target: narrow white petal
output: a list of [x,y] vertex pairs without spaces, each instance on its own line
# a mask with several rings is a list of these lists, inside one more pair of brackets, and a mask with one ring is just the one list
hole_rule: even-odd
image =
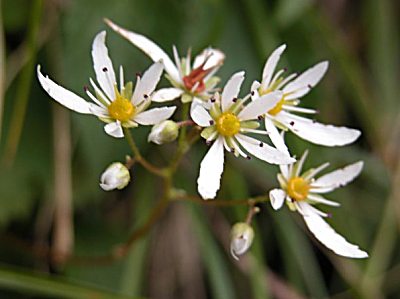
[[110,20],[106,19],[105,21],[111,28],[133,44],[141,50],[147,55],[155,62],[162,60],[166,71],[171,78],[175,81],[180,83],[181,79],[177,68],[167,54],[157,45],[146,37],[142,35],[127,30],[117,25]]
[[216,140],[207,153],[203,159],[200,165],[200,169],[199,176],[197,180],[198,186],[198,191],[203,199],[211,199],[215,198],[216,194],[220,187],[220,182],[224,164],[224,157],[223,138],[221,137]]
[[282,111],[275,116],[276,120],[280,122],[296,135],[303,139],[316,144],[327,146],[341,146],[349,144],[357,140],[357,139],[361,134],[361,132],[355,129],[322,124],[309,119],[291,114],[284,111]]
[[162,62],[156,62],[146,70],[140,80],[136,86],[133,94],[132,99],[133,104],[139,103],[143,100],[145,96],[150,96],[155,89],[160,79],[161,75],[163,71],[163,66]]
[[[235,137],[245,150],[251,154],[259,159],[269,163],[276,164],[290,164],[296,161],[295,159],[290,157],[287,153],[283,153],[275,148],[270,146],[255,139],[238,133]],[[261,142],[264,145],[260,146]]]
[[308,228],[319,241],[338,255],[353,258],[364,258],[369,257],[367,253],[361,250],[360,250],[358,246],[350,243],[342,236],[335,232],[333,228],[318,215],[312,215],[308,216],[304,216],[303,218]]
[[295,112],[309,114],[315,114],[317,111],[313,109],[299,107],[288,105],[284,105],[282,106],[283,110]]
[[97,104],[90,104],[90,110],[92,114],[98,117],[102,117],[107,118],[109,117],[108,109],[104,107],[96,105]]
[[282,189],[277,189],[277,188],[270,191],[269,194],[271,205],[275,211],[281,208],[285,200],[286,194]]
[[105,44],[106,32],[102,31],[96,35],[92,45],[92,53],[93,65],[97,80],[100,86],[106,94],[111,100],[115,99],[115,94],[114,87],[116,84],[116,79],[112,62],[108,54],[108,50]]
[[257,119],[261,115],[265,114],[271,109],[275,107],[278,102],[279,102],[283,95],[281,91],[274,91],[276,92],[269,93],[258,98],[250,102],[238,115],[240,120],[246,120]]
[[213,120],[210,115],[204,107],[200,105],[197,105],[191,112],[191,117],[196,124],[202,127],[207,127],[211,125],[213,121]]
[[[337,207],[340,206],[340,203],[333,201],[327,199],[319,195],[308,194],[307,199],[315,203],[319,203]],[[310,192],[314,192],[314,189],[311,188]]]
[[163,88],[154,92],[152,96],[152,101],[162,103],[160,102],[165,102],[173,100],[181,96],[183,92],[183,90],[182,89],[174,88]]
[[270,83],[272,77],[274,73],[276,66],[279,61],[281,55],[284,51],[286,47],[285,43],[276,49],[274,51],[269,57],[264,67],[262,77],[262,89],[267,89]]
[[355,179],[360,173],[363,167],[363,163],[364,162],[360,161],[329,173],[322,176],[313,182],[312,185],[313,188],[322,188],[326,192],[336,189],[336,188],[344,186]]
[[167,119],[171,117],[174,112],[176,108],[175,106],[170,106],[172,107],[168,107],[154,108],[140,113],[133,118],[134,121],[142,125],[152,125],[160,123],[162,121]]
[[37,67],[37,73],[38,79],[40,83],[43,88],[48,94],[51,97],[56,101],[62,105],[70,109],[79,113],[88,114],[92,114],[90,107],[90,103],[85,100],[74,93],[64,88],[57,84],[46,76],[45,78],[40,71],[40,64]]
[[214,68],[222,64],[225,58],[225,54],[221,51],[217,49],[209,48],[205,48],[200,54],[195,57],[193,64],[193,69],[194,69],[198,67],[202,64],[204,63],[205,59],[207,59],[207,61],[203,68],[203,69],[208,70],[206,69]]
[[300,160],[297,161],[293,168],[292,172],[292,177],[298,177],[302,171],[303,166],[306,159],[308,155],[308,150],[305,150],[302,156],[301,156]]
[[245,72],[244,71],[240,71],[231,76],[231,77],[226,84],[222,92],[221,99],[222,111],[226,111],[233,103],[233,99],[238,97],[240,89],[240,88],[245,77],[244,76]]
[[284,141],[284,139],[281,135],[276,127],[271,120],[267,117],[265,117],[265,126],[266,130],[269,134],[269,137],[275,147],[279,150],[283,152],[288,152],[288,149]]
[[323,61],[310,68],[304,72],[291,82],[286,85],[283,89],[284,94],[290,93],[292,97],[301,97],[303,96],[322,79],[328,68],[329,63],[327,61]]
[[105,125],[104,128],[105,132],[109,135],[116,138],[123,138],[124,136],[122,127],[120,122],[118,121],[116,121]]

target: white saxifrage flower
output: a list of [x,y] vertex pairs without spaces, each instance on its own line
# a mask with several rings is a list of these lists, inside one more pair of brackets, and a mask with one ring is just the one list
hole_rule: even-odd
[[100,181],[100,186],[103,190],[108,191],[116,189],[122,189],[127,186],[130,180],[130,175],[129,171],[125,165],[119,162],[114,162],[105,170],[101,176]]
[[201,135],[209,143],[214,142],[206,155],[201,162],[199,176],[197,181],[198,185],[198,191],[204,199],[213,199],[220,187],[220,181],[223,170],[224,160],[224,148],[229,152],[233,152],[236,156],[251,158],[246,152],[260,159],[269,163],[280,164],[286,164],[293,163],[295,160],[289,156],[288,152],[282,152],[267,144],[252,137],[247,136],[246,134],[267,134],[266,130],[257,130],[259,123],[256,121],[264,111],[267,111],[276,105],[282,95],[280,91],[268,94],[246,104],[251,95],[241,99],[237,99],[244,76],[244,72],[238,72],[231,77],[225,86],[220,96],[217,92],[210,100],[211,104],[208,111],[203,105],[197,105],[191,112],[191,117],[196,124],[204,128]]
[[225,56],[220,50],[209,48],[204,49],[199,55],[194,58],[193,65],[191,61],[191,54],[189,49],[186,57],[180,58],[175,46],[173,47],[174,61],[156,44],[145,36],[132,32],[120,27],[106,18],[106,23],[114,30],[141,50],[146,54],[154,61],[162,61],[169,80],[174,87],[161,89],[157,91],[152,100],[158,102],[163,102],[172,100],[181,97],[182,102],[194,102],[191,106],[208,100],[212,94],[216,91],[215,87],[219,82],[219,78],[214,75],[223,63]]
[[281,90],[283,95],[279,102],[265,115],[265,122],[266,130],[270,132],[270,136],[271,140],[278,149],[287,149],[277,129],[289,130],[301,138],[313,143],[326,146],[342,146],[354,142],[361,134],[359,130],[322,124],[307,118],[292,113],[315,114],[316,110],[298,107],[300,103],[299,99],[305,95],[322,79],[328,68],[328,62],[326,61],[319,63],[299,75],[294,73],[285,78],[282,76],[285,71],[284,69],[274,72],[281,56],[287,45],[280,45],[271,55],[268,59],[264,67],[261,82],[253,82],[251,89],[254,93],[253,99],[277,90]]
[[307,150],[298,162],[289,166],[285,165],[280,166],[281,172],[278,177],[281,188],[271,190],[269,194],[272,207],[276,210],[280,209],[285,201],[292,211],[298,211],[302,216],[308,228],[319,241],[337,254],[342,256],[354,258],[363,258],[368,257],[367,253],[359,249],[357,245],[351,244],[343,237],[335,232],[333,228],[322,219],[329,215],[312,206],[315,204],[325,204],[331,206],[339,206],[339,203],[326,199],[321,195],[343,186],[354,180],[360,173],[363,167],[363,162],[360,161],[324,175],[316,179],[314,177],[321,171],[327,167],[330,163],[327,163],[302,173],[302,167],[308,153]]
[[119,91],[118,88],[116,78],[111,60],[108,55],[108,50],[105,44],[106,31],[103,31],[95,36],[92,47],[92,54],[94,69],[99,86],[90,78],[90,82],[95,92],[92,94],[86,87],[85,92],[94,103],[90,103],[74,93],[60,86],[49,78],[42,75],[40,71],[40,66],[37,67],[37,75],[40,82],[45,91],[55,100],[66,107],[74,111],[85,114],[91,114],[96,116],[101,120],[107,123],[104,128],[105,132],[113,137],[120,138],[124,136],[122,127],[128,128],[135,127],[139,125],[153,125],[169,118],[174,112],[177,107],[165,107],[149,109],[154,91],[163,71],[163,64],[159,62],[154,63],[141,77],[137,77],[136,85],[133,91],[133,82],[124,83],[123,69],[120,66]]

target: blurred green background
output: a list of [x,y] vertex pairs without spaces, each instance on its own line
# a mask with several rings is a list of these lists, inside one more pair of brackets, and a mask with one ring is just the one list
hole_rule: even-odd
[[[114,0],[1,0],[0,30],[0,298],[197,298],[400,298],[400,280],[399,230],[400,226],[400,178],[399,51],[400,5],[399,1],[293,0],[268,1],[256,0]],[[362,129],[363,135],[355,144],[342,148],[327,148],[310,145],[289,134],[287,138],[294,154],[299,156],[305,148],[311,149],[306,168],[330,160],[331,170],[359,160],[365,160],[365,170],[354,183],[327,196],[343,205],[338,209],[326,209],[334,214],[329,221],[338,232],[370,253],[370,259],[354,260],[338,257],[315,242],[303,225],[302,218],[286,209],[274,213],[268,204],[263,204],[255,220],[256,237],[251,251],[237,263],[228,255],[230,225],[245,218],[246,207],[219,207],[188,202],[174,202],[149,233],[134,244],[127,257],[113,261],[89,258],[109,254],[116,245],[125,242],[133,230],[145,222],[159,196],[159,180],[138,166],[132,170],[133,182],[123,191],[106,193],[98,187],[99,176],[109,163],[123,160],[129,149],[125,141],[106,136],[97,118],[74,114],[52,101],[39,86],[35,73],[36,64],[41,64],[43,72],[83,97],[83,87],[93,75],[90,51],[93,38],[100,30],[107,30],[107,44],[115,66],[124,65],[126,79],[144,70],[152,63],[146,56],[103,24],[104,16],[123,26],[150,37],[171,54],[174,43],[182,54],[191,46],[194,54],[209,45],[222,49],[228,58],[219,73],[224,83],[234,71],[246,70],[247,77],[243,90],[248,90],[253,79],[259,79],[266,59],[273,49],[282,43],[289,45],[280,66],[287,66],[290,71],[301,71],[322,60],[330,60],[330,69],[318,87],[304,98],[302,106],[320,109],[319,121]],[[228,159],[219,198],[237,199],[262,194],[276,186],[276,167],[253,160]],[[207,148],[200,142],[183,160],[175,185],[195,194],[199,163]],[[155,164],[164,165],[175,145],[159,146],[146,144],[147,128],[139,128],[134,134],[145,156]],[[51,254],[54,249],[65,253],[57,256]]]

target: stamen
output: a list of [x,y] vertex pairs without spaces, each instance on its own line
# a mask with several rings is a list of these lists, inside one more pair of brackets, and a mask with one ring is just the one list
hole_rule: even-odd
[[90,92],[88,88],[85,89],[86,94],[90,97],[91,100],[100,106],[105,108],[106,106],[102,103]]
[[232,102],[236,103],[238,99],[236,97],[232,99]]
[[246,158],[247,160],[251,160],[251,156],[247,155]]
[[264,146],[264,143],[262,142],[260,142],[259,146],[262,147]]
[[101,89],[97,87],[97,86],[91,78],[89,80],[91,84],[94,89],[96,94],[98,94],[103,100],[104,98],[104,102],[105,100],[107,104],[110,104],[111,102],[109,98],[105,95]]
[[255,91],[251,91],[250,95],[251,93],[251,96],[253,96],[255,95]]
[[209,123],[211,126],[215,124],[214,120],[210,120]]
[[89,91],[88,90],[88,86],[87,85],[83,86],[84,93],[85,92]]
[[124,84],[124,75],[123,68],[121,65],[119,70],[120,84],[120,88],[121,92],[123,91],[125,87]]
[[240,147],[234,138],[230,138],[230,143],[231,141],[233,148],[234,146],[235,151],[237,151],[241,157],[246,158],[248,155],[242,151]]
[[314,87],[310,84],[307,85],[309,89],[312,89]]
[[264,135],[268,135],[269,133],[267,131],[254,129],[246,128],[242,128],[241,127],[240,132],[246,133],[250,133]]
[[107,67],[103,67],[102,71],[105,72],[109,71],[108,70]]
[[291,121],[290,124],[292,126],[295,124],[294,121]]

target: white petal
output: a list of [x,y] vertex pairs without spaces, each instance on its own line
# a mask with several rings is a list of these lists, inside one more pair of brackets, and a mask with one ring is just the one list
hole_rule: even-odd
[[155,62],[162,60],[166,71],[171,78],[175,81],[180,83],[181,79],[177,68],[167,54],[157,45],[146,37],[142,35],[127,30],[120,27],[111,21],[107,19],[105,21],[111,28],[129,41],[141,50],[151,58]]
[[210,126],[213,121],[213,120],[210,115],[204,107],[200,105],[196,105],[196,106],[191,112],[191,117],[196,124],[202,127],[206,127]]
[[283,152],[288,152],[288,149],[286,145],[285,144],[284,139],[281,135],[276,127],[271,120],[267,117],[265,117],[265,126],[266,130],[269,134],[269,137],[275,147],[279,150]]
[[285,200],[286,194],[282,189],[277,189],[277,188],[270,191],[269,194],[271,204],[274,210],[277,210],[281,208]]
[[183,92],[183,90],[182,89],[174,88],[162,88],[164,89],[160,89],[154,92],[152,96],[152,101],[162,103],[160,102],[165,102],[173,100],[181,96]]
[[301,138],[313,143],[326,146],[341,146],[349,144],[357,140],[357,138],[362,134],[358,130],[345,127],[341,127],[322,124],[311,120],[282,111],[275,116],[275,119],[285,125],[288,129]]
[[312,183],[312,187],[323,188],[324,192],[328,192],[337,188],[343,186],[347,184],[356,178],[360,173],[363,167],[363,163],[364,162],[360,161],[353,164],[347,166],[341,169],[339,169],[324,175],[316,180]]
[[233,103],[233,99],[238,97],[241,85],[244,79],[244,75],[245,73],[244,71],[240,71],[231,76],[231,77],[226,84],[223,89],[221,97],[222,111],[226,111]]
[[272,77],[274,73],[276,66],[279,61],[281,55],[284,51],[286,47],[286,45],[284,44],[282,45],[276,49],[274,51],[269,57],[264,67],[262,77],[262,87],[263,89],[267,89],[270,83]]
[[163,66],[162,62],[156,62],[146,70],[136,86],[132,98],[133,105],[139,103],[143,100],[145,95],[149,97],[155,89],[160,79],[161,75],[163,71]]
[[[340,206],[340,203],[333,201],[327,199],[319,195],[308,194],[307,199],[315,203],[319,203],[337,207]],[[311,188],[310,192],[314,192],[314,189]]]
[[246,120],[257,119],[261,115],[265,114],[271,109],[275,107],[278,102],[279,102],[283,95],[281,91],[274,91],[276,92],[269,93],[258,98],[250,102],[238,115],[240,120]]
[[329,62],[325,61],[317,64],[304,72],[291,82],[286,85],[283,89],[284,94],[291,94],[286,98],[288,99],[301,97],[308,93],[310,89],[316,85],[322,78],[326,72],[328,68]]
[[74,93],[64,88],[57,84],[46,76],[45,78],[40,71],[40,64],[37,67],[37,73],[38,79],[40,83],[43,88],[49,95],[51,97],[56,101],[62,105],[68,108],[79,113],[88,114],[92,114],[90,107],[90,103],[85,100]]
[[224,157],[223,138],[221,137],[216,140],[207,153],[203,159],[200,165],[200,169],[199,176],[197,181],[198,185],[198,191],[203,199],[211,199],[215,198],[216,194],[220,187],[220,183],[221,177],[223,171]]
[[170,106],[172,107],[168,107],[154,108],[140,113],[133,118],[134,121],[142,125],[152,125],[160,123],[162,121],[167,119],[171,117],[174,112],[176,108],[175,106]]
[[102,31],[96,35],[92,45],[92,54],[93,64],[94,70],[96,74],[96,78],[99,84],[102,89],[111,100],[115,100],[115,94],[114,87],[116,84],[116,79],[111,59],[110,59],[108,54],[108,50],[105,44],[106,31]]
[[303,218],[308,228],[319,241],[337,254],[343,256],[353,258],[364,258],[369,257],[367,253],[361,250],[360,250],[358,246],[350,243],[342,236],[336,233],[332,227],[327,223],[319,216],[314,214],[315,215],[305,216]]
[[206,58],[208,58],[206,63],[203,68],[205,70],[216,67],[222,64],[225,58],[225,54],[221,51],[217,49],[209,48],[205,48],[200,54],[195,57],[193,64],[193,69],[197,68],[198,67],[203,63]]
[[91,104],[90,106],[90,110],[93,115],[98,116],[96,117],[108,118],[110,117],[108,111],[109,110],[105,108],[94,104]]
[[114,122],[113,122],[106,125],[104,127],[105,132],[109,135],[116,138],[123,138],[124,136],[122,127],[120,122],[118,121]]
[[259,159],[269,163],[276,164],[290,164],[296,161],[296,160],[292,158],[286,153],[280,151],[275,148],[270,146],[267,144],[263,143],[263,146],[260,146],[261,142],[256,139],[240,134],[235,135],[235,136],[244,149]]

